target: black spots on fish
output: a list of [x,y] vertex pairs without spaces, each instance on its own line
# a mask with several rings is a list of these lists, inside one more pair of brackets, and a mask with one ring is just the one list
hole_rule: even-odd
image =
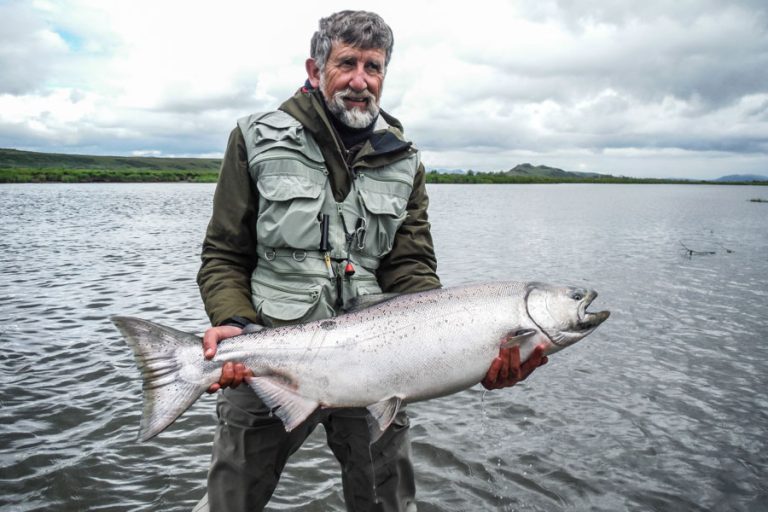
[[321,322],[320,327],[324,330],[333,330],[337,327],[337,323],[334,321],[330,320],[326,320],[326,321]]

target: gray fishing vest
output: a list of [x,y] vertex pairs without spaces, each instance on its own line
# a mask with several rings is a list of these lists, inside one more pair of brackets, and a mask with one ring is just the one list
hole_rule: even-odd
[[[418,152],[404,152],[404,157],[381,167],[356,169],[350,192],[343,202],[336,202],[330,185],[329,174],[318,144],[296,119],[281,110],[248,116],[237,120],[246,144],[250,176],[260,193],[256,229],[258,260],[251,277],[253,305],[266,326],[275,326],[332,317],[354,296],[380,292],[375,273],[382,257],[391,251],[395,235],[407,215],[406,209],[419,163]],[[327,215],[330,273],[321,244],[323,215]],[[347,276],[348,262],[354,269],[354,274]]]

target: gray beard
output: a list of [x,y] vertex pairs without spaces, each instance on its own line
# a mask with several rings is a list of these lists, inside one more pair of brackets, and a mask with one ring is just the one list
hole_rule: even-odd
[[[349,127],[359,129],[368,127],[373,123],[379,114],[379,107],[376,103],[374,96],[370,92],[363,93],[369,97],[366,110],[361,110],[354,108],[348,110],[344,104],[343,97],[349,95],[360,95],[360,93],[355,93],[350,89],[346,89],[335,93],[332,98],[326,98],[326,103],[330,111],[340,122]],[[322,92],[324,89],[324,81],[321,79],[320,88]]]

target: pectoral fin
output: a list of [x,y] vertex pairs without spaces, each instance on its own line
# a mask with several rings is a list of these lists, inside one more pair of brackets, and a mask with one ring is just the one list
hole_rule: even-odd
[[395,418],[399,410],[402,403],[402,399],[398,397],[392,397],[368,406],[367,408],[370,413],[369,426],[371,437],[371,444],[379,439]]
[[286,386],[283,381],[276,378],[266,377],[252,377],[246,379],[251,388],[255,391],[268,407],[283,421],[286,431],[290,432],[310,416],[319,406],[318,402],[304,397],[298,394],[292,389]]
[[503,341],[501,347],[504,348],[511,348],[515,346],[520,345],[528,338],[535,335],[537,331],[533,329],[522,329],[515,332],[511,336],[507,336]]

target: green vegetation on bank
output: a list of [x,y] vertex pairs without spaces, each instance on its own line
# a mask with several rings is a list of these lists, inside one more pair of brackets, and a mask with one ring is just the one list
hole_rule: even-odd
[[[31,152],[0,148],[0,183],[59,182],[71,183],[84,182],[217,182],[221,159],[195,158],[128,157],[57,154]],[[672,179],[646,179],[581,172],[570,172],[547,166],[536,166],[525,163],[503,172],[440,172],[433,170],[427,173],[426,183],[467,184],[529,184],[582,183],[626,184],[711,184],[768,185],[768,181],[715,181]]]
[[8,149],[0,149],[0,183],[41,182],[138,182],[216,182],[221,159],[189,158],[123,157],[60,154],[31,152]]
[[218,177],[218,171],[187,171],[164,169],[153,170],[145,169],[120,170],[108,169],[80,169],[58,168],[0,168],[0,183],[32,183],[51,182],[74,183],[97,182],[216,182]]

